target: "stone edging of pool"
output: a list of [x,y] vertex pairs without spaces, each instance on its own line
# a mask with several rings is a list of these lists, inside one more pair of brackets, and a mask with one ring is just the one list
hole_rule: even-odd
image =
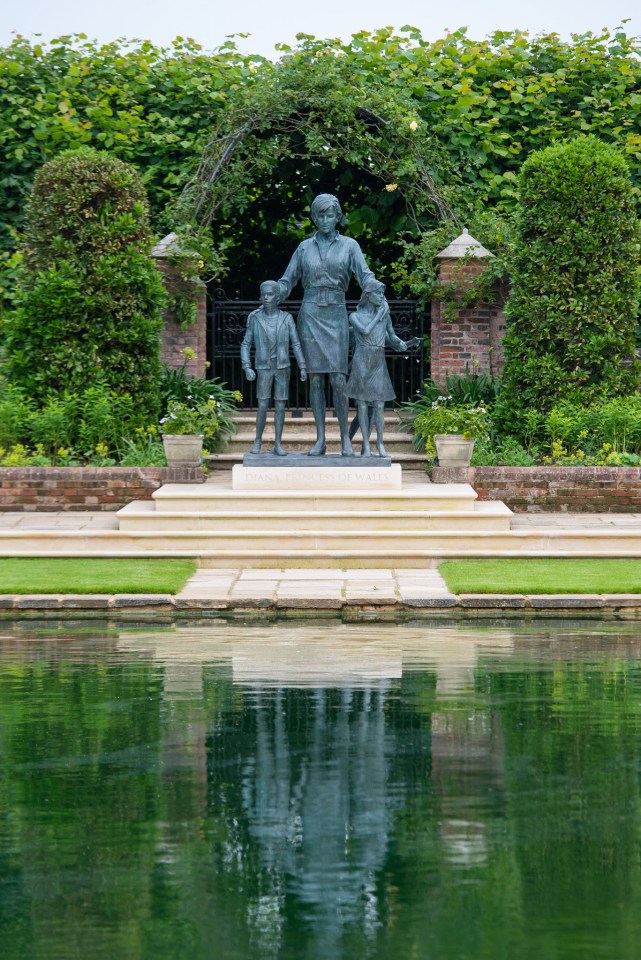
[[353,614],[367,617],[398,615],[450,617],[584,617],[641,619],[641,594],[568,594],[546,595],[469,594],[423,597],[382,596],[378,598],[352,596],[332,597],[296,597],[262,596],[238,598],[183,598],[165,594],[67,595],[50,594],[24,595],[0,595],[0,619],[67,617],[125,617],[138,616],[167,618],[219,615],[242,616],[263,614],[307,617],[311,615]]

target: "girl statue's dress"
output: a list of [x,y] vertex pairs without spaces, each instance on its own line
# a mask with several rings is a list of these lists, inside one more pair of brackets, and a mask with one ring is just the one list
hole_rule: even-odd
[[347,396],[369,404],[390,401],[396,397],[388,371],[385,356],[386,340],[396,352],[406,352],[407,344],[397,336],[393,329],[387,300],[383,300],[379,307],[374,308],[369,302],[361,303],[355,313],[350,315],[349,320],[354,340],[354,349],[350,374],[346,389]]

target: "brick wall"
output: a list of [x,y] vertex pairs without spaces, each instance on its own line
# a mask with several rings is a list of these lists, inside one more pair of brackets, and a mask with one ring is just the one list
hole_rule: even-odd
[[[180,279],[173,264],[166,259],[157,256],[156,263],[162,275],[167,289],[171,296],[182,289],[188,293],[193,291],[196,299],[197,321],[185,329],[181,328],[172,309],[165,310],[164,327],[161,333],[161,361],[170,369],[178,369],[184,366],[187,375],[204,379],[206,371],[206,329],[207,325],[206,304],[206,286],[200,279],[194,283]],[[186,360],[183,352],[184,348],[189,348],[195,352],[195,358]]]
[[470,467],[453,472],[441,467],[432,467],[432,478],[438,482],[469,482],[476,490],[481,500],[501,500],[516,512],[556,511],[561,512],[641,512],[641,467],[559,467],[555,466],[519,467]]
[[[446,374],[462,375],[475,369],[488,374],[495,378],[500,375],[503,365],[503,351],[502,340],[505,333],[506,323],[503,311],[504,298],[498,289],[496,303],[481,302],[468,309],[458,308],[455,320],[448,319],[448,302],[437,296],[433,298],[431,313],[431,376],[437,384],[444,385]],[[460,291],[465,291],[485,269],[487,264],[484,260],[442,259],[440,270],[440,286],[454,286]]]
[[101,468],[67,467],[0,467],[0,511],[84,511],[117,510],[134,499],[150,499],[153,492],[166,482],[202,482],[203,475],[201,467],[123,467]]

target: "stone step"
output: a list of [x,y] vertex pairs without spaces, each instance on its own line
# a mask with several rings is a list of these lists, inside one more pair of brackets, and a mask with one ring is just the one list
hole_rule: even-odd
[[[282,443],[285,450],[289,452],[307,452],[315,442],[315,436],[303,433],[288,433],[284,431]],[[242,455],[249,452],[255,438],[254,434],[248,434],[243,431],[232,438],[225,447],[224,454],[238,453]],[[390,455],[405,453],[413,455],[415,453],[408,438],[385,434],[384,439],[384,445]],[[274,443],[274,432],[266,430],[263,435],[262,448],[266,452]],[[340,451],[340,436],[329,435],[326,439],[329,450]],[[360,452],[362,441],[362,437],[358,435],[352,440],[355,452]],[[375,433],[370,439],[371,448],[376,451],[376,440]],[[417,451],[416,456],[423,456]]]
[[[226,452],[209,455],[205,455],[203,459],[209,469],[217,472],[230,470],[236,463],[242,463],[243,455],[249,452],[250,444],[243,451],[233,452]],[[402,465],[405,470],[425,471],[429,461],[426,455],[409,450],[405,452],[398,452],[394,450],[392,456],[393,461]],[[340,454],[340,444],[329,442],[327,449],[327,454]],[[302,446],[303,451],[310,448],[314,438],[310,438],[309,444]],[[355,448],[357,455],[360,449],[360,445],[357,441]],[[288,449],[287,439],[284,437],[284,447]],[[297,452],[293,449],[289,448],[291,452]]]
[[[285,421],[286,425],[292,423],[314,426],[314,419],[310,410],[305,410],[295,415],[292,411],[286,411]],[[240,424],[255,423],[257,412],[256,410],[241,410],[233,415],[233,419]],[[392,411],[387,410],[384,414],[384,419],[386,428],[391,427],[398,428],[399,424],[403,418],[399,418],[398,414]],[[327,427],[338,422],[336,417],[328,409],[326,419]],[[348,419],[350,423],[356,414],[355,408],[350,408]],[[273,419],[274,411],[271,407],[268,413],[268,421]]]
[[228,534],[220,538],[207,533],[189,532],[126,533],[114,530],[7,530],[0,533],[0,556],[153,557],[193,557],[203,566],[230,568],[273,567],[284,569],[293,567],[374,568],[402,568],[428,566],[432,560],[457,557],[580,557],[641,557],[641,534],[636,530],[585,530],[552,528],[531,530],[513,530],[501,532],[475,530],[400,532],[395,535],[372,532],[346,537],[333,530],[287,534],[286,539],[275,540],[275,531]]
[[477,494],[469,484],[404,483],[400,489],[372,490],[365,493],[357,488],[345,490],[310,489],[304,490],[233,490],[230,483],[207,482],[203,484],[165,484],[151,495],[157,511],[170,513],[251,512],[258,514],[296,512],[315,513],[319,512],[396,511],[412,512],[418,515],[422,512],[459,511],[474,512]]
[[119,529],[124,532],[167,531],[206,531],[221,537],[228,533],[274,531],[279,538],[290,531],[315,533],[321,527],[357,536],[366,531],[390,532],[395,535],[404,531],[408,532],[467,529],[504,531],[509,530],[512,511],[501,503],[492,502],[476,503],[474,511],[464,510],[333,510],[280,510],[276,509],[252,510],[227,509],[192,512],[180,511],[156,511],[150,501],[135,501],[118,511]]

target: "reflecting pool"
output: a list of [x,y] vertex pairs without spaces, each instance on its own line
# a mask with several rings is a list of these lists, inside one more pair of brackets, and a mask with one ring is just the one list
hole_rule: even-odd
[[77,623],[0,625],[0,956],[5,960],[362,960],[572,960],[636,960],[641,957],[641,625],[553,622],[537,624],[349,624],[327,621],[278,623],[194,622],[159,627]]

